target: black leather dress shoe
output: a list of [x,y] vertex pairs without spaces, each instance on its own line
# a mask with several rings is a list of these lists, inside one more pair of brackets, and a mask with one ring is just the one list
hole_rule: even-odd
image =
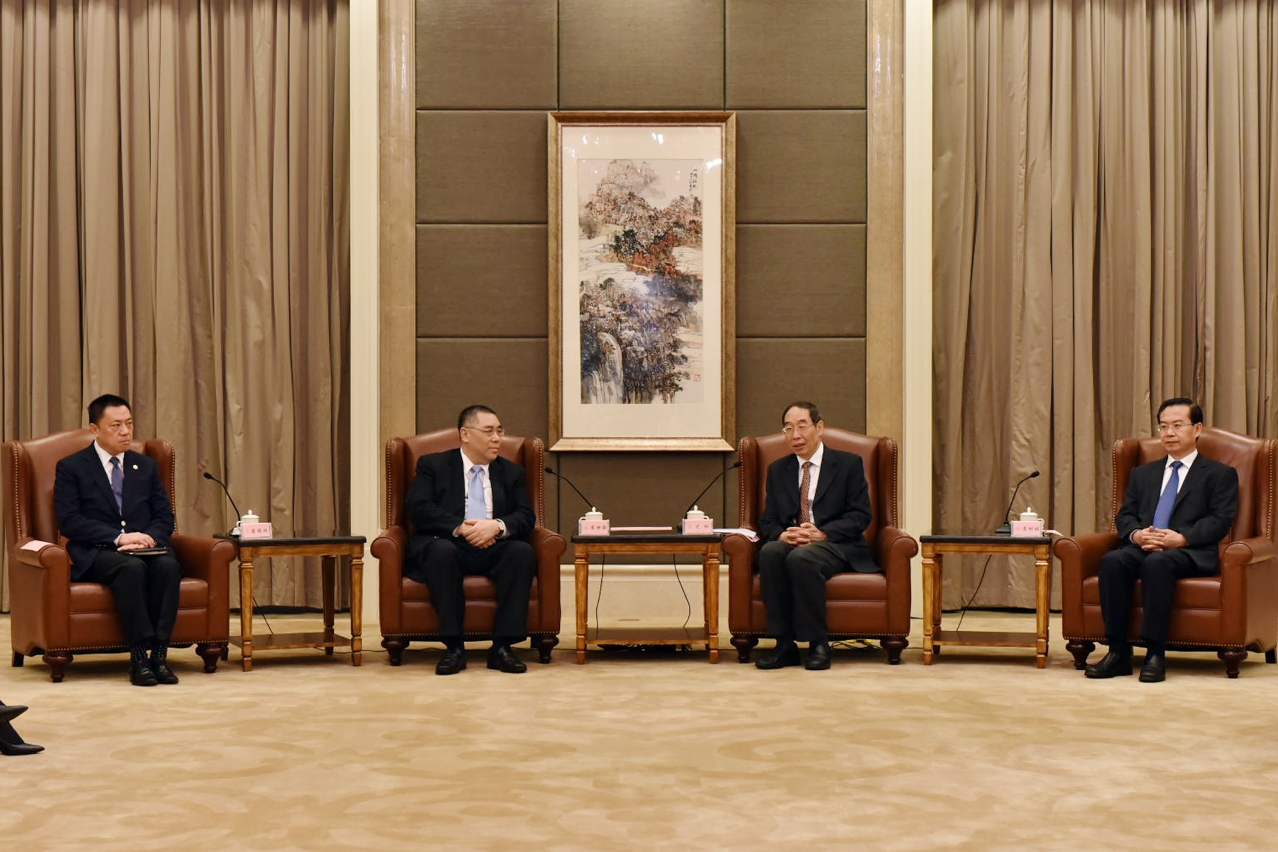
[[489,669],[499,670],[506,673],[524,673],[527,669],[526,664],[517,658],[510,648],[503,646],[490,650],[487,663]]
[[831,667],[830,647],[827,641],[820,643],[810,643],[807,656],[805,663],[805,669],[810,670],[825,670]]
[[1147,654],[1139,676],[1140,682],[1149,683],[1162,682],[1166,679],[1165,666],[1165,655],[1161,654]]
[[0,707],[0,723],[10,722],[18,716],[27,711],[28,707],[24,705],[4,705]]
[[436,675],[450,675],[458,673],[466,668],[466,660],[464,647],[449,648],[437,664],[436,669]]
[[797,666],[801,664],[798,646],[791,641],[778,644],[774,650],[761,656],[756,662],[756,667],[765,670],[779,669],[790,666]]
[[1085,671],[1085,677],[1092,679],[1106,679],[1121,676],[1130,676],[1132,672],[1132,661],[1130,653],[1124,654],[1111,649],[1101,661],[1096,664],[1088,666]]
[[0,754],[7,756],[17,756],[34,754],[43,751],[44,747],[36,744],[23,742],[19,743],[11,743],[6,741],[0,740]]
[[142,660],[131,665],[130,672],[130,680],[133,686],[154,686],[159,683],[154,672],[146,660]]
[[179,680],[175,673],[168,667],[166,662],[154,662],[151,667],[155,678],[158,683],[168,685],[177,684]]

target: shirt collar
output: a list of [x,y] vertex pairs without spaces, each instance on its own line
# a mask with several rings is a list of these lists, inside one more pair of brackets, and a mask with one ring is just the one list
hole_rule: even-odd
[[93,446],[101,462],[104,466],[109,466],[111,457],[118,458],[123,469],[123,460],[124,452],[114,457],[103,448],[94,440]]
[[[806,460],[812,464],[814,468],[820,468],[822,462],[824,450],[824,443],[820,442],[816,450],[810,458]],[[796,454],[796,458],[801,468],[805,460]]]
[[[469,458],[460,447],[458,450],[462,460],[463,470],[469,473],[476,464],[472,461]],[[484,463],[477,465],[480,467],[487,473],[490,463]]]
[[[1190,454],[1179,460],[1182,465],[1182,469],[1187,472],[1198,456],[1198,452],[1196,448]],[[1169,468],[1172,463],[1177,460],[1173,459],[1168,455],[1165,460],[1165,471]]]

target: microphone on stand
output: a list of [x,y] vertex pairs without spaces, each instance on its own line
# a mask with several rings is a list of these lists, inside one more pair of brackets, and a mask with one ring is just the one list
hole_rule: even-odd
[[564,482],[590,507],[591,511],[596,511],[596,505],[586,497],[582,491],[565,476],[548,466],[544,467],[544,471],[558,478]]
[[1005,520],[1002,526],[995,530],[995,535],[1011,535],[1010,518],[1010,513],[1014,502],[1020,487],[1027,481],[1036,478],[1040,475],[1040,470],[1035,470],[1020,480],[1015,487],[1005,513]]
[[743,460],[738,460],[726,467],[710,481],[707,485],[688,506],[682,516],[684,516],[695,507],[700,499],[708,492],[711,487],[729,472],[742,466]]
[[216,482],[221,487],[236,513],[237,522],[230,532],[229,535],[238,537],[241,514],[224,482],[206,471],[203,471],[203,477],[209,480]]

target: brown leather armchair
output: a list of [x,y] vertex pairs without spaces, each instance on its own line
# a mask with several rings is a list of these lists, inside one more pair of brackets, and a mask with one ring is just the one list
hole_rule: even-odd
[[[1278,441],[1257,438],[1217,428],[1205,428],[1197,444],[1203,455],[1235,467],[1239,475],[1239,506],[1231,533],[1220,545],[1220,572],[1217,576],[1188,578],[1178,581],[1167,648],[1183,650],[1214,650],[1226,666],[1227,677],[1236,678],[1249,649],[1264,652],[1266,661],[1275,664],[1278,641],[1278,545],[1275,541],[1278,511]],[[1121,507],[1133,467],[1166,456],[1158,438],[1129,438],[1116,441],[1112,450],[1113,478],[1109,531],[1061,538],[1052,547],[1062,566],[1062,630],[1078,669],[1083,669],[1096,643],[1105,639],[1097,573],[1101,557],[1118,542],[1113,520]],[[1137,642],[1142,622],[1140,583],[1136,587],[1130,639]]]
[[[100,583],[70,581],[70,559],[58,528],[54,504],[56,462],[93,442],[89,429],[77,429],[26,441],[8,441],[3,446],[4,520],[10,551],[12,666],[22,667],[25,657],[41,653],[54,682],[61,682],[76,653],[128,651],[110,590]],[[230,541],[174,533],[169,543],[183,570],[178,614],[170,645],[184,647],[195,644],[206,672],[213,673],[226,652],[229,638],[229,570],[236,551]],[[131,449],[155,459],[172,501],[174,492],[174,449],[168,441],[155,439],[133,443]]]
[[[892,438],[869,436],[826,426],[822,438],[826,446],[860,455],[864,463],[872,507],[872,522],[864,534],[882,573],[846,573],[833,576],[826,584],[828,629],[832,639],[879,638],[891,665],[899,664],[902,651],[908,646],[911,599],[910,559],[918,553],[918,542],[897,527],[897,448]],[[740,664],[749,662],[751,650],[766,631],[766,616],[755,559],[758,546],[739,534],[725,536],[723,548],[729,559],[729,626]],[[783,433],[741,439],[737,450],[742,463],[739,480],[739,526],[756,530],[765,505],[767,467],[774,461],[791,452]]]
[[[405,495],[415,474],[416,462],[422,455],[460,448],[457,428],[448,428],[412,437],[390,439],[386,446],[386,530],[372,543],[371,552],[379,561],[381,633],[392,666],[402,665],[403,652],[412,640],[438,641],[438,619],[426,585],[402,575],[410,532]],[[500,455],[524,467],[531,501],[538,522],[529,540],[537,555],[538,572],[532,586],[527,623],[533,646],[538,650],[540,663],[550,663],[551,650],[558,644],[561,625],[560,578],[560,556],[567,550],[564,538],[541,525],[545,517],[544,494],[544,446],[540,439],[506,435],[501,443]],[[466,600],[464,628],[466,639],[489,638],[496,609],[494,586],[486,576],[467,576],[462,587]]]

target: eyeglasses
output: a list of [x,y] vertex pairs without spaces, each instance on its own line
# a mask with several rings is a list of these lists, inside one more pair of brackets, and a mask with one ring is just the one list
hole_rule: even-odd
[[1181,421],[1170,423],[1159,423],[1156,427],[1156,434],[1161,434],[1165,432],[1180,432],[1189,428],[1194,424]]
[[808,421],[802,421],[795,424],[784,424],[782,431],[787,436],[792,434],[797,431],[803,433],[807,432],[814,428],[814,424]]
[[464,427],[470,430],[479,432],[488,437],[495,435],[498,437],[505,437],[505,431],[503,427],[493,427],[488,427],[483,428],[473,427]]

